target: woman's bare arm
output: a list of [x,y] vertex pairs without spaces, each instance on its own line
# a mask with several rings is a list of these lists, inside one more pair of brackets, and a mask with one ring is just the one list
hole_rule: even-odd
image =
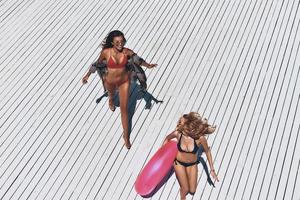
[[211,151],[209,147],[208,148],[208,144],[206,139],[203,135],[201,138],[200,136],[200,142],[203,146],[210,168],[211,174],[215,180],[219,181],[214,168],[212,158]]
[[[151,64],[147,62],[143,59],[139,57],[136,58],[138,59],[133,59],[137,61],[134,61],[139,63],[137,64],[144,66],[148,68],[152,68],[157,66],[157,64]],[[130,49],[126,49],[127,53],[128,56],[130,57],[137,56],[137,54],[133,51]]]
[[163,142],[163,145],[167,143],[169,141],[174,138],[177,138],[178,134],[178,132],[177,131],[173,131],[173,132],[167,135]]
[[[93,72],[92,73],[91,66],[88,71],[84,77],[82,79],[82,83],[85,84],[86,84],[88,79]],[[98,59],[97,60],[98,63],[104,62],[102,61],[105,60],[105,50],[102,50],[100,54]]]

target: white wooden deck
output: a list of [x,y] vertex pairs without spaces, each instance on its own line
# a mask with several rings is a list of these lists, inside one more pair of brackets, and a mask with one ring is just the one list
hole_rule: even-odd
[[[43,0],[0,0],[0,192],[0,199],[129,199],[144,199],[134,191],[134,182],[141,169],[159,147],[167,133],[174,129],[181,114],[191,111],[198,111],[219,127],[215,133],[207,139],[211,146],[215,165],[221,181],[213,188],[207,184],[201,165],[196,195],[187,199],[295,199],[300,200],[300,177],[299,173],[300,155],[300,143],[298,138],[300,126],[299,100],[300,96],[300,31],[299,27],[300,17],[299,0],[164,0],[99,0]],[[134,144],[129,151],[124,147],[121,135],[120,111],[110,112],[105,98],[97,105],[94,100],[102,94],[103,88],[97,75],[92,76],[87,85],[81,85],[81,78],[99,54],[101,40],[113,29],[123,30],[128,41],[126,45],[150,62],[160,64],[157,68],[145,71],[148,77],[148,92],[164,103],[152,105],[151,109],[145,109],[145,101],[136,97],[136,88],[131,93],[130,108],[133,113],[131,140]],[[168,181],[151,199],[179,199],[179,186],[174,174]]]

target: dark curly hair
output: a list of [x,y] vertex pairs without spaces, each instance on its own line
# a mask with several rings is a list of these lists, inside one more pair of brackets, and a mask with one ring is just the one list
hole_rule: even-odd
[[210,134],[214,132],[214,128],[209,124],[208,123],[206,118],[202,119],[202,118],[199,113],[193,112],[188,113],[190,114],[185,114],[182,116],[185,120],[185,122],[183,124],[180,119],[177,124],[176,130],[180,132],[183,132],[194,139],[198,139],[202,136],[206,134]]
[[113,47],[112,42],[113,42],[113,38],[116,37],[122,36],[125,43],[126,43],[126,40],[124,35],[121,31],[117,30],[114,30],[110,32],[101,43],[102,49],[111,48]]

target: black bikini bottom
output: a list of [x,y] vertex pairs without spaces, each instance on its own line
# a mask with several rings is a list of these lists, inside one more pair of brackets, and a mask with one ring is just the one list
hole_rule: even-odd
[[175,158],[174,162],[176,166],[177,164],[178,163],[183,166],[186,167],[192,166],[197,164],[200,163],[201,163],[205,172],[207,176],[207,180],[210,186],[211,184],[214,188],[215,186],[210,176],[207,165],[205,161],[202,157],[203,156],[201,156],[204,151],[204,149],[202,145],[201,146],[200,144],[199,149],[197,153],[197,157],[198,157],[196,162],[191,163],[187,163],[180,161],[176,159]]
[[198,161],[197,161],[190,163],[183,162],[176,159],[175,160],[174,162],[176,166],[178,163],[183,166],[185,167],[194,166],[192,165],[196,165],[200,162]]

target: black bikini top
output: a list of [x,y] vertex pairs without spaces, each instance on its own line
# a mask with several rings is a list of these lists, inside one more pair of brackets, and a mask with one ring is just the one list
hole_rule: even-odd
[[189,152],[190,151],[186,151],[181,148],[181,139],[183,134],[181,134],[179,140],[177,144],[178,151],[186,153],[189,153],[196,154],[199,148],[196,143],[195,138],[194,141],[194,147],[193,151]]

